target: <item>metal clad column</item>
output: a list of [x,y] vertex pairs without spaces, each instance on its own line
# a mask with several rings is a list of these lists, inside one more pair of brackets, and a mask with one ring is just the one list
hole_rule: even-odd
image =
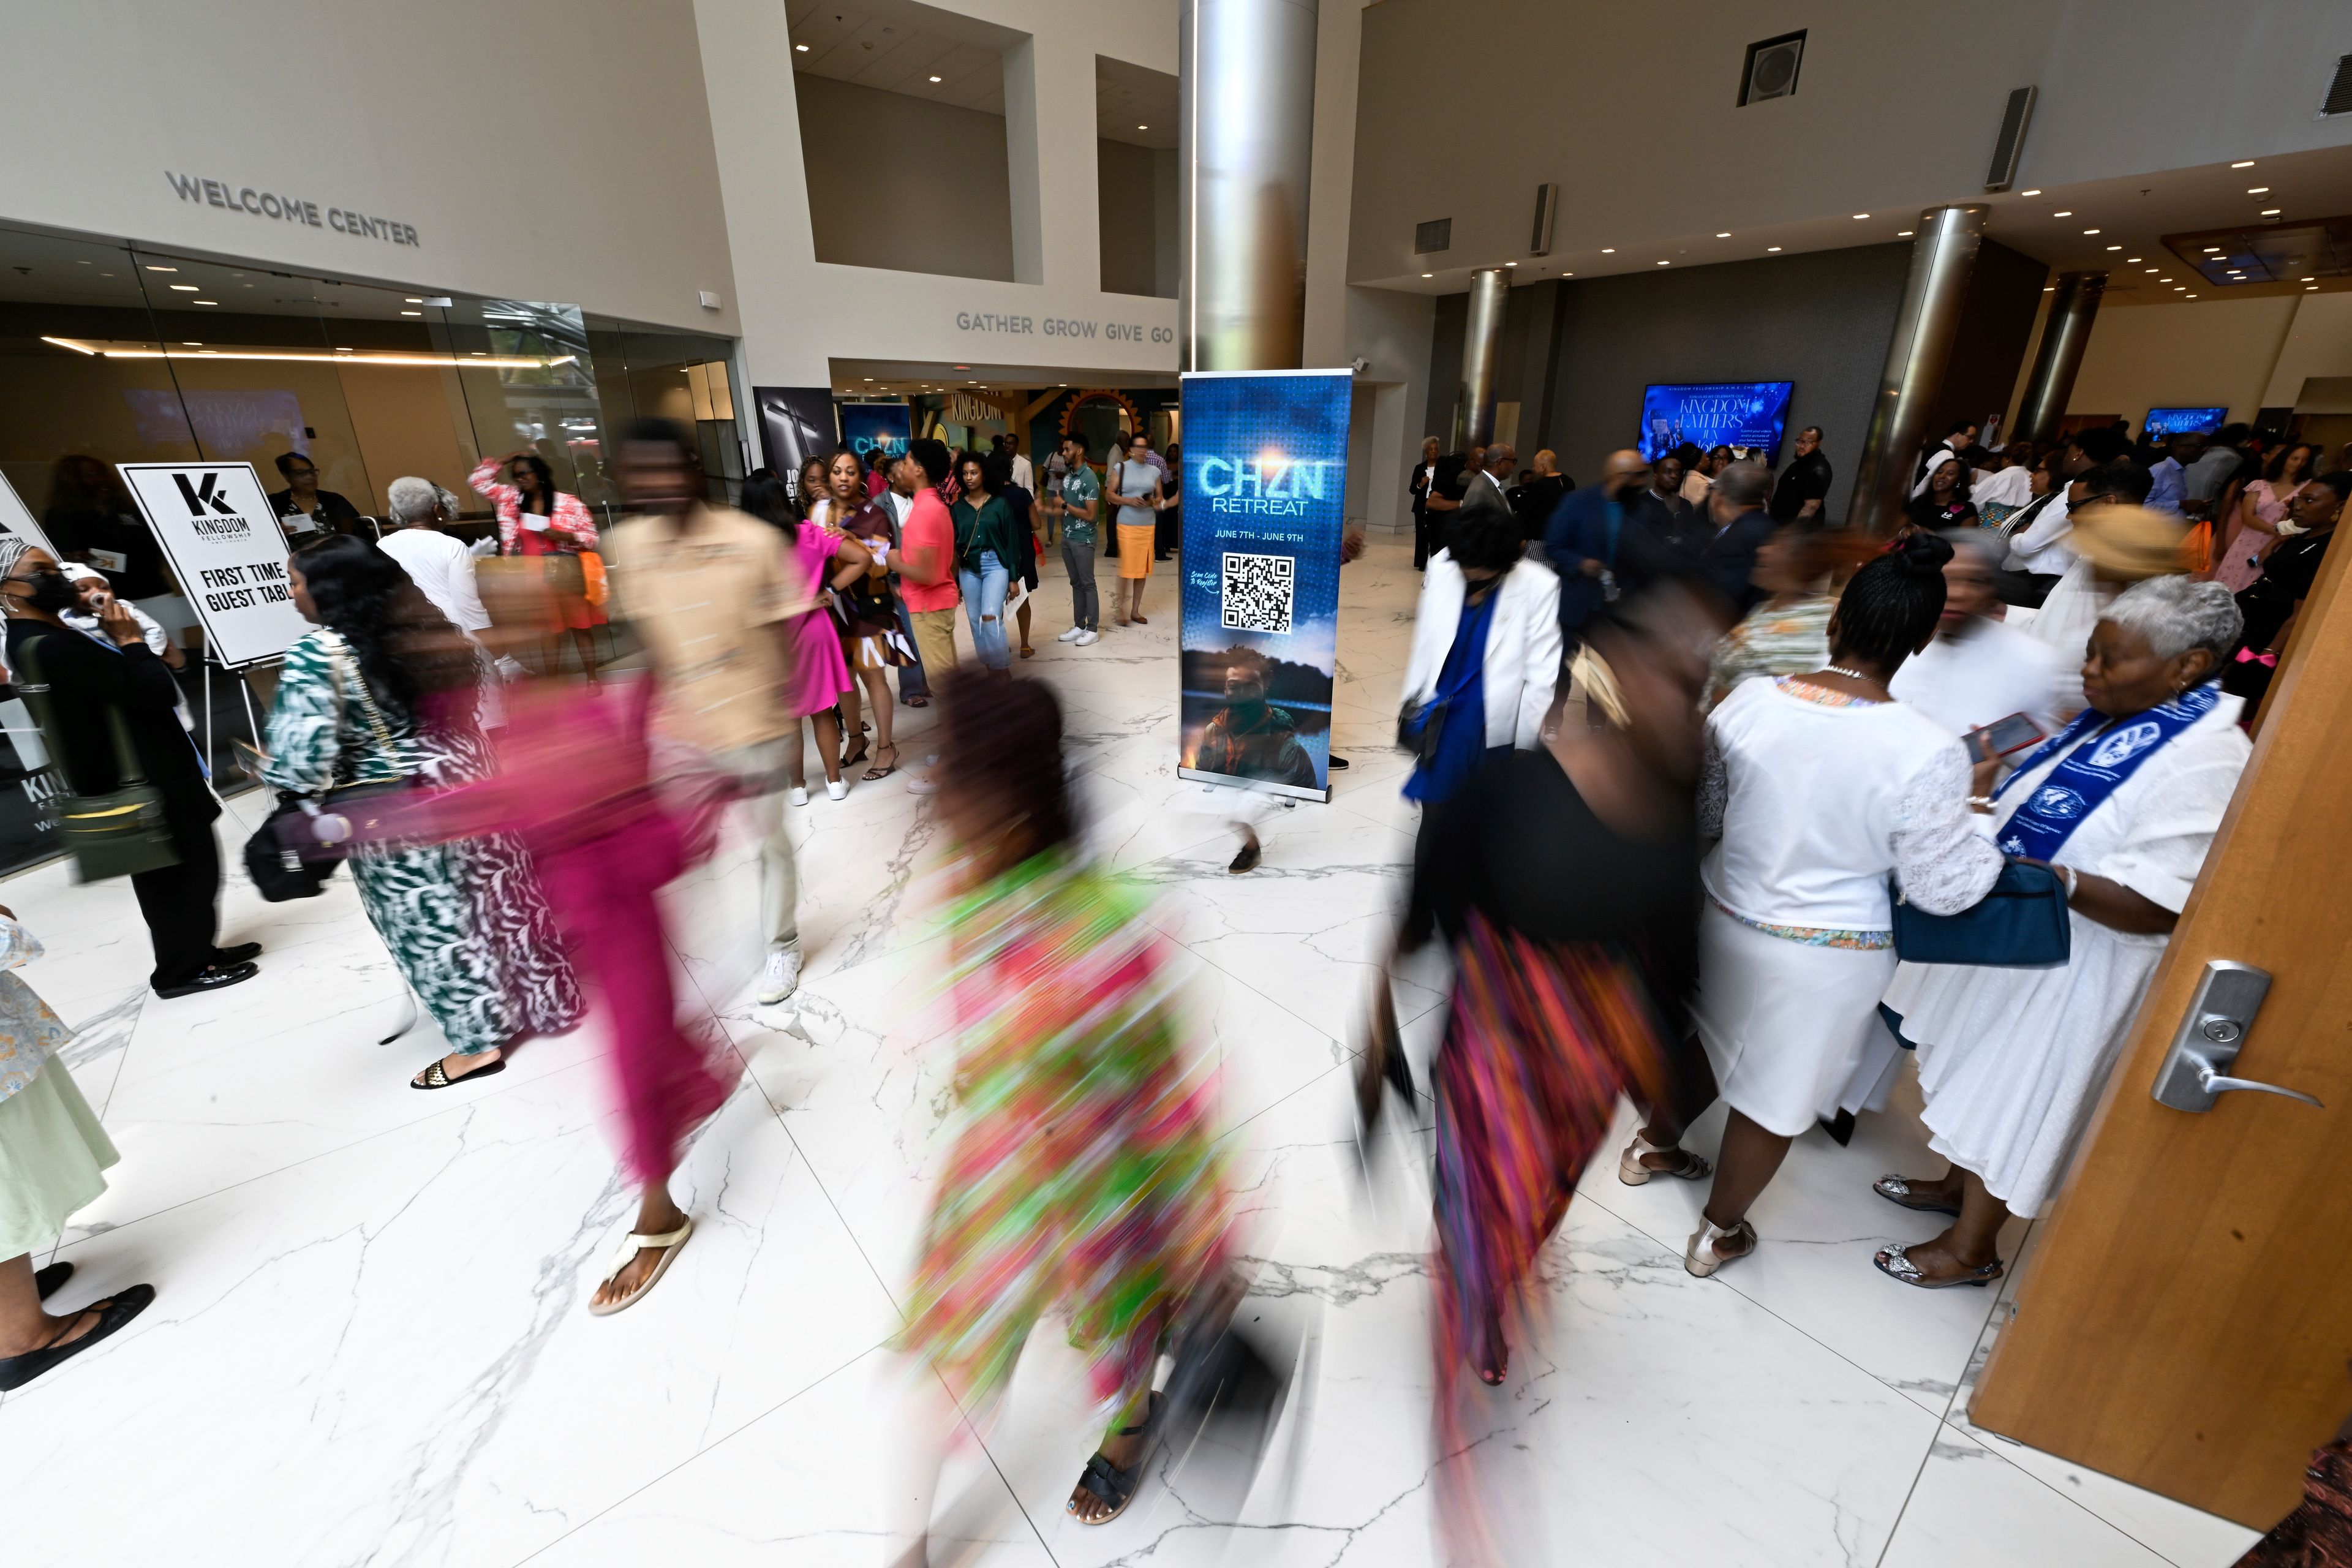
[[1462,377],[1466,447],[1483,447],[1492,438],[1502,338],[1507,304],[1509,273],[1497,267],[1472,273],[1464,342]]
[[2021,405],[2015,436],[2042,444],[2053,439],[2061,425],[2108,278],[2105,272],[2062,272],[2057,281],[2037,353]]
[[1979,204],[1929,209],[1922,214],[1902,305],[1897,317],[1848,512],[1848,525],[1887,533],[1899,524],[1913,479],[1913,466],[1927,436],[1932,403],[1941,388],[1972,264],[1981,241],[1989,207]]
[[1190,372],[1298,368],[1302,363],[1307,218],[1318,23],[1317,0],[1183,0],[1180,9],[1180,367]]

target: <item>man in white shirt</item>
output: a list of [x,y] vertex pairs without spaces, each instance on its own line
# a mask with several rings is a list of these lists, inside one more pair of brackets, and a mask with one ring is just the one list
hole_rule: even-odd
[[994,437],[995,447],[1009,454],[1012,480],[1017,486],[1035,496],[1034,470],[1031,459],[1020,450],[1017,436],[1003,435]]
[[1935,640],[1904,665],[1889,683],[1889,693],[1959,735],[2023,712],[2045,736],[2054,732],[2059,723],[2056,699],[2065,661],[2059,650],[1990,616],[1999,601],[1994,588],[2001,545],[1989,531],[1972,528],[1947,531],[1941,535],[1955,547],[1944,569],[1947,596]]
[[399,563],[424,594],[458,629],[473,635],[490,627],[491,620],[480,600],[475,575],[474,554],[465,544],[442,531],[439,524],[447,519],[441,490],[425,479],[404,477],[394,479],[387,490],[388,510],[395,527],[379,540],[379,547]]

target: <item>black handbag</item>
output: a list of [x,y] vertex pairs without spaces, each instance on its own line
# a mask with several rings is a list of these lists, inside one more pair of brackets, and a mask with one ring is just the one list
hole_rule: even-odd
[[[315,797],[294,792],[281,792],[278,807],[247,842],[245,854],[247,871],[268,902],[317,896],[337,864],[346,858],[356,842],[380,837],[384,804],[411,791],[415,783],[408,775],[391,773],[331,786]],[[352,687],[347,689],[341,639],[330,662],[339,697],[347,706],[353,688],[379,748],[389,753],[395,744],[361,671],[352,670]]]
[[[182,857],[172,837],[161,790],[146,782],[119,710],[110,703],[105,713],[117,765],[117,789],[100,795],[80,795],[63,788],[43,805],[43,820],[58,845],[73,858],[80,880],[87,882],[160,869],[178,864]],[[61,783],[66,784],[59,734],[48,710],[50,689],[42,674],[37,638],[27,638],[17,656],[27,679],[17,686],[32,708]]]
[[1898,886],[1890,879],[1895,947],[1900,960],[1916,963],[2027,968],[2063,966],[2071,957],[2071,921],[2063,881],[2049,867],[2006,861],[1991,890],[1977,905],[1951,916],[1932,915],[1907,904]]

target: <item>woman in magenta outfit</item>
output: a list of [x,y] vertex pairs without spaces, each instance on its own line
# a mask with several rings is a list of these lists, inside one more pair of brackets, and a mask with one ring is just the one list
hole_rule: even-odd
[[[812,721],[831,799],[842,799],[849,790],[842,775],[842,734],[837,705],[853,682],[842,648],[840,623],[833,617],[829,590],[816,608],[799,617],[793,628],[791,683],[784,699],[793,714]],[[820,510],[814,520],[798,516],[780,479],[747,482],[741,495],[742,510],[785,532],[800,571],[813,584],[825,583],[838,569],[837,557],[853,551],[863,563],[864,548],[835,529]],[[788,765],[791,802],[797,806],[807,803],[802,735],[796,726],[790,741]],[[814,504],[828,493],[824,458],[811,458],[800,474],[801,494]]]

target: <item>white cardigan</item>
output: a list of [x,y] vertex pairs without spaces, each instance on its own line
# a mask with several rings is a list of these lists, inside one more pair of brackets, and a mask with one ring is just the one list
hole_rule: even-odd
[[[1498,590],[1485,647],[1483,691],[1486,746],[1531,749],[1539,743],[1542,721],[1551,704],[1559,671],[1562,640],[1559,619],[1559,581],[1552,570],[1542,563],[1523,558],[1506,574]],[[1446,551],[1429,559],[1399,703],[1424,703],[1433,697],[1459,623],[1467,591],[1467,580]]]

